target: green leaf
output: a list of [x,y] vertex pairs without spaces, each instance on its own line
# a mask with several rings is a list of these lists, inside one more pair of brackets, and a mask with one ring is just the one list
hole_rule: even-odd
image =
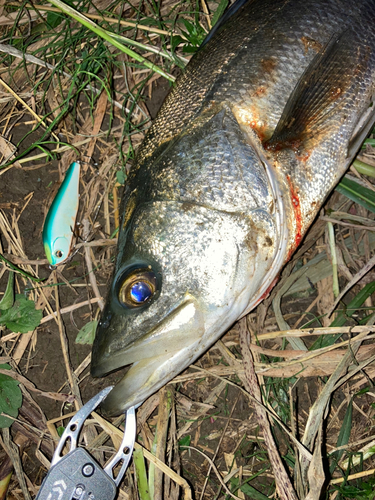
[[364,387],[354,394],[355,396],[359,396],[363,394],[367,394],[365,393],[369,392],[370,388],[368,387]]
[[65,430],[65,427],[64,426],[61,426],[57,427],[57,432],[59,437],[61,437]]
[[247,495],[253,500],[269,500],[269,497],[268,497],[264,495],[254,488],[248,484],[245,484],[240,487],[240,489],[243,493]]
[[177,47],[180,43],[182,43],[186,42],[181,36],[177,35],[173,35],[172,37],[171,35],[171,51],[174,52]]
[[181,447],[186,446],[190,446],[191,442],[191,435],[185,435],[187,436],[183,436],[179,441],[179,446]]
[[196,52],[197,52],[198,46],[199,45],[190,45],[188,44],[184,46],[182,50],[183,50],[184,53],[188,54],[192,54]]
[[195,25],[186,19],[182,19],[182,22],[187,31],[181,29],[182,33],[188,41],[183,48],[183,52],[187,53],[191,53],[196,52],[206,36],[206,33],[203,27],[198,23]]
[[116,172],[116,178],[118,183],[122,185],[124,185],[125,184],[126,176],[122,170]]
[[3,297],[1,301],[0,302],[0,310],[4,310],[8,309],[12,307],[14,303],[14,274],[11,270],[9,273],[7,287]]
[[356,487],[351,485],[344,485],[337,487],[336,485],[335,488],[346,498],[353,498],[357,500],[364,499],[364,495],[361,495],[362,491]]
[[182,21],[190,36],[194,36],[197,32],[196,28],[195,27],[191,22],[186,19],[182,19]]
[[214,15],[213,15],[211,23],[212,27],[214,27],[223,14],[229,3],[229,0],[221,0],[218,7],[217,8]]
[[375,167],[357,159],[353,162],[353,167],[361,174],[369,176],[374,178],[375,176]]
[[[19,408],[21,407],[22,401],[22,394],[20,389],[18,386],[19,382],[8,376],[0,373],[0,413],[5,413],[15,418],[17,417]],[[0,428],[4,428],[9,427],[13,424],[13,419],[0,415]],[[10,370],[12,368],[7,364],[0,365],[0,369]]]
[[348,198],[369,210],[375,214],[375,192],[348,178],[344,177],[336,188],[336,191],[344,195]]
[[77,335],[75,342],[77,344],[91,344],[93,343],[98,322],[97,320],[94,320],[89,322],[81,328]]
[[147,475],[142,448],[138,448],[133,450],[133,462],[135,467],[137,484],[138,488],[139,498],[143,500],[152,500],[149,491],[149,487],[147,479]]
[[16,333],[26,333],[35,329],[40,323],[43,314],[41,310],[36,310],[34,302],[25,298],[22,294],[17,294],[14,305],[10,308],[2,312],[0,316],[0,324],[5,326],[12,331]]

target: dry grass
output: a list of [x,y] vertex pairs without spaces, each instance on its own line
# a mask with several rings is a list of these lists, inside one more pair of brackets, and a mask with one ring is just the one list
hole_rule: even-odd
[[[332,468],[326,498],[346,498],[355,486],[365,499],[375,498],[365,488],[375,468],[372,452],[375,393],[372,387],[375,365],[373,298],[370,292],[353,310],[345,308],[374,279],[372,268],[363,271],[374,253],[374,214],[336,194],[330,200],[268,299],[224,336],[201,359],[138,409],[138,450],[142,448],[155,499],[202,498],[301,498],[318,499],[330,464]],[[75,58],[83,66],[88,52],[94,59],[104,48],[94,38],[75,40],[80,28],[73,23],[70,32],[72,53],[63,68],[58,66],[63,54],[65,32],[59,24],[48,33],[45,22],[52,10],[46,7],[17,9],[17,2],[0,3],[0,23],[2,34],[0,73],[0,154],[3,164],[20,154],[16,162],[0,170],[0,253],[31,275],[47,279],[40,285],[17,273],[16,293],[26,293],[44,313],[41,326],[23,335],[3,330],[0,342],[2,362],[11,364],[13,376],[21,382],[24,403],[10,431],[3,430],[1,443],[9,458],[4,455],[0,475],[14,468],[8,499],[34,498],[50,462],[60,427],[101,385],[89,378],[90,347],[74,347],[73,340],[80,326],[98,318],[113,264],[119,216],[120,183],[149,124],[149,113],[143,99],[152,97],[162,77],[130,62],[128,56],[108,53],[95,77],[86,79],[83,70],[75,65]],[[73,260],[53,272],[46,267],[41,240],[43,216],[56,190],[47,185],[37,190],[38,177],[60,181],[69,164],[80,157],[83,163],[80,206],[81,239],[77,239]],[[99,0],[87,5],[94,20],[104,11],[106,18],[114,20],[121,14],[128,24],[127,37],[170,51],[170,32],[180,33],[173,16],[179,12],[195,23],[191,5],[164,1],[157,16],[152,2],[141,7]],[[85,444],[103,465],[121,439],[121,418],[111,421],[94,414],[84,429]],[[327,216],[334,225],[340,290],[351,282],[350,290],[333,314],[332,268]],[[120,488],[120,499],[137,499],[137,481],[131,465]],[[56,358],[44,362],[42,352],[60,351],[60,375],[44,380]],[[177,66],[151,52],[145,56],[174,75]],[[28,37],[27,58],[21,60],[16,41]],[[9,269],[3,263],[0,268],[1,290],[5,289]],[[146,28],[133,30],[139,13],[150,21]],[[368,162],[375,161],[370,145],[361,158]],[[208,29],[207,16],[199,14],[202,25]],[[91,54],[86,50],[86,44],[96,44]],[[17,181],[30,184],[18,189]],[[212,13],[217,4],[207,4]],[[321,341],[336,336],[333,343]],[[278,471],[276,492],[274,468]],[[363,179],[374,190],[371,179]],[[48,41],[53,36],[55,51]],[[306,350],[319,340],[314,350]],[[208,7],[203,0],[202,13]]]

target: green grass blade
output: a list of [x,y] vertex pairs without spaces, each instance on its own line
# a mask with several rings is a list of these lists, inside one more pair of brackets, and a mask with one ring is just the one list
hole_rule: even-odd
[[50,0],[50,3],[61,9],[62,12],[68,15],[84,26],[92,31],[97,35],[110,43],[115,47],[128,55],[137,61],[141,63],[146,67],[159,74],[168,80],[174,82],[175,78],[167,73],[157,66],[127,47],[124,46],[118,39],[118,38],[108,31],[102,28],[82,14],[60,0]]
[[[352,423],[353,403],[352,398],[348,405],[341,428],[337,442],[337,447],[339,447],[347,445],[349,441],[352,427]],[[338,450],[332,453],[331,456],[333,458],[333,462],[330,467],[330,473],[333,474],[337,464],[342,456],[345,450],[344,449]]]
[[375,167],[359,160],[355,160],[352,165],[360,174],[367,175],[367,176],[375,178]]
[[133,450],[133,459],[136,472],[136,476],[139,496],[140,500],[151,500],[149,492],[146,469],[145,464],[143,452],[142,448],[138,448]]
[[2,255],[0,253],[0,260],[4,262],[11,269],[16,272],[20,274],[26,278],[38,283],[44,281],[44,279],[39,279],[28,273],[15,265],[7,259]]
[[[162,57],[171,61],[175,61],[175,57],[167,52],[164,51],[158,48],[151,45],[146,45],[139,42],[135,40],[130,39],[124,36],[113,33],[110,33],[110,35],[121,43],[131,45],[146,51],[151,52]],[[108,30],[107,33],[109,33]]]
[[338,192],[372,212],[375,213],[375,192],[346,177],[344,177],[341,181],[336,188]]
[[226,9],[229,3],[229,0],[221,0],[212,18],[211,23],[212,27],[216,26],[215,25],[221,17]]
[[247,484],[243,484],[240,488],[240,489],[244,494],[248,495],[251,499],[256,500],[269,500],[269,497],[266,496],[261,493],[253,487],[252,486]]
[[[330,327],[338,327],[342,326],[346,323],[347,319],[351,317],[363,304],[367,298],[371,296],[375,291],[375,281],[367,284],[353,299],[348,305],[345,312],[340,312],[335,319],[330,325]],[[310,350],[313,350],[332,345],[343,335],[341,333],[336,335],[323,335],[316,340],[311,347]]]
[[[151,461],[149,464],[149,468],[148,481],[150,498],[154,500],[154,493],[155,473],[155,466]],[[153,443],[150,450],[153,455],[156,456],[157,444],[157,430],[156,430]]]

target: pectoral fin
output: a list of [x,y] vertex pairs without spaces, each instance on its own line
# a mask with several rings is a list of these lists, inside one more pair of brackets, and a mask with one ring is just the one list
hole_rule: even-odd
[[315,57],[302,76],[291,95],[283,112],[279,122],[271,138],[266,145],[267,149],[278,150],[288,147],[310,149],[320,142],[321,138],[337,128],[347,119],[344,107],[350,106],[349,98],[354,98],[357,87],[361,79],[358,74],[364,71],[366,60],[369,56],[364,48],[358,47],[358,51],[353,51],[353,44],[356,44],[356,35],[349,29],[338,35],[334,35],[321,52]]

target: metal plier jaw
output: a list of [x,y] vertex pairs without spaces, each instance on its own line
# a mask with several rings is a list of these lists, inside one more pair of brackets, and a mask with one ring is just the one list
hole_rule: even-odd
[[[134,406],[127,410],[124,436],[120,448],[104,469],[96,462],[86,450],[78,446],[78,437],[85,421],[91,413],[104,399],[114,386],[110,386],[100,392],[83,406],[70,421],[63,434],[54,453],[51,463],[51,467],[37,495],[36,500],[113,500],[117,492],[117,488],[123,477],[132,456],[136,435],[136,420]],[[61,455],[65,445],[70,445],[70,450],[65,456]],[[113,472],[115,467],[122,461],[122,465],[115,477]]]

